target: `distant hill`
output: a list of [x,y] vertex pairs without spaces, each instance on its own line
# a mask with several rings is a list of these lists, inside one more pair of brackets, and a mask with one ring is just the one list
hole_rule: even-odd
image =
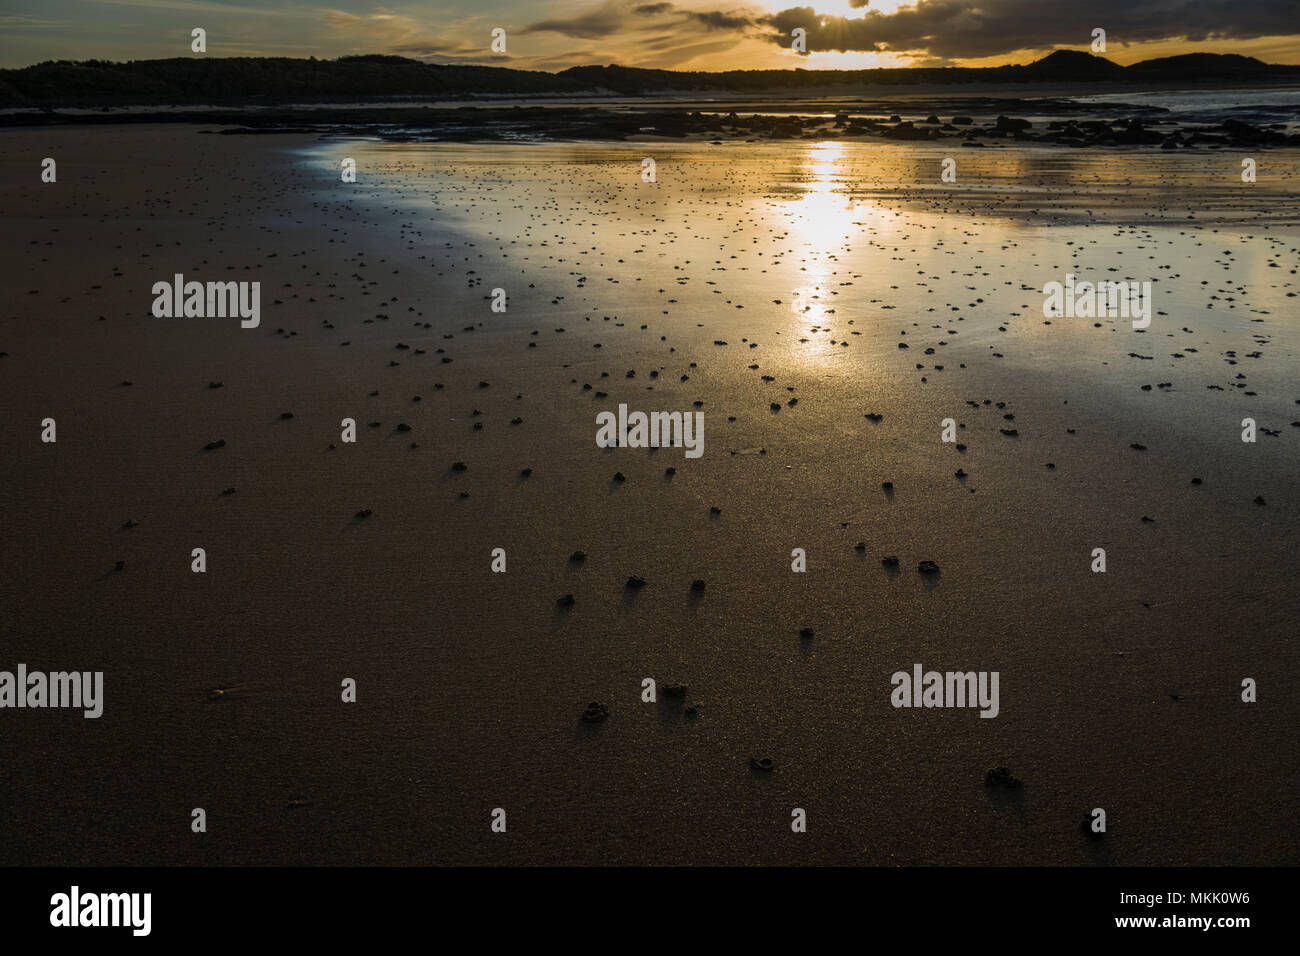
[[[1126,73],[1141,78],[1181,79],[1187,77],[1239,78],[1265,76],[1275,71],[1288,69],[1267,64],[1255,58],[1234,54],[1210,54],[1198,53],[1143,61],[1127,68]],[[1293,72],[1300,68],[1290,67]]]
[[1300,66],[1280,66],[1233,54],[1193,54],[1149,60],[1126,67],[1086,52],[1059,50],[1031,64],[983,68],[891,68],[864,70],[753,70],[718,72],[685,72],[610,66],[575,67],[556,73],[481,66],[437,65],[397,56],[367,55],[334,59],[190,57],[117,63],[106,61],[50,61],[19,69],[0,70],[0,107],[43,107],[157,105],[311,103],[500,96],[522,97],[592,95],[643,96],[669,92],[760,93],[764,92],[811,93],[833,89],[962,84],[1178,83],[1192,85],[1247,78],[1253,81],[1300,82]]

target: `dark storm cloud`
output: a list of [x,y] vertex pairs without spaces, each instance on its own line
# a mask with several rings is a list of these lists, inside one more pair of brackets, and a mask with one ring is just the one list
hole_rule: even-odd
[[735,38],[756,37],[786,49],[792,45],[791,30],[801,26],[807,34],[807,52],[896,52],[939,62],[1061,47],[1088,49],[1095,27],[1105,29],[1109,45],[1171,40],[1243,40],[1272,35],[1300,35],[1300,0],[1065,0],[921,0],[916,5],[885,13],[870,8],[870,0],[849,0],[864,11],[851,17],[819,14],[814,6],[797,6],[766,15],[744,0],[730,8],[692,9],[670,2],[637,2],[633,0],[608,0],[576,16],[543,20],[525,27],[523,33],[549,32],[582,39],[601,39],[650,28],[699,28],[735,34]]
[[783,47],[791,47],[790,31],[799,26],[806,30],[808,51],[913,52],[940,58],[973,58],[1059,46],[1087,48],[1094,28],[1106,29],[1109,44],[1165,40],[1247,39],[1264,36],[1300,34],[1300,4],[1293,0],[1093,0],[1085,4],[1070,0],[922,0],[915,6],[887,14],[868,9],[858,18],[819,15],[813,7],[793,7],[762,19],[762,23],[777,31],[766,38]]
[[609,0],[599,6],[573,17],[548,19],[530,25],[520,32],[527,33],[552,32],[583,39],[599,39],[645,25],[643,21],[652,18],[659,22],[650,25],[656,26],[672,24],[699,24],[709,29],[736,30],[753,27],[756,21],[745,14],[720,11],[700,11],[681,8],[670,2],[632,4],[618,0]]
[[688,19],[701,24],[711,29],[729,29],[736,30],[754,25],[754,21],[747,16],[715,12],[681,11]]

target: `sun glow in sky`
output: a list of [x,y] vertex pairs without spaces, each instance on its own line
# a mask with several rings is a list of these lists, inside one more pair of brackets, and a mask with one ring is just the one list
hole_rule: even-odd
[[[813,0],[809,3],[805,0],[804,2],[812,6],[820,14],[853,18],[860,18],[869,11],[884,13],[892,13],[903,6],[914,6],[915,2],[909,3],[904,0],[874,0],[866,7],[853,8],[848,0]],[[779,0],[766,0],[773,12],[804,4]]]

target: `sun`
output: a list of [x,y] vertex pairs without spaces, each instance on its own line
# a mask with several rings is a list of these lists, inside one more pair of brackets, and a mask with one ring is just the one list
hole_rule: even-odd
[[915,5],[904,0],[873,0],[866,6],[853,7],[848,0],[810,0],[810,4],[820,15],[859,19],[870,10],[878,13],[891,14],[901,7]]

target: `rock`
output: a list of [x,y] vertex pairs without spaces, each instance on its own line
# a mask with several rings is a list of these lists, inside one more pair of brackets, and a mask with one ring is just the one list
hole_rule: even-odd
[[922,574],[934,574],[939,572],[940,568],[934,561],[924,560],[918,564],[918,572]]
[[748,763],[753,770],[766,773],[770,773],[774,768],[774,762],[772,758],[751,756]]
[[895,555],[887,555],[882,558],[882,566],[890,568],[895,568],[899,566],[900,562],[899,558]]
[[985,776],[985,785],[992,788],[1018,789],[1022,787],[1022,781],[1015,777],[1007,767],[998,767],[987,770]]
[[223,438],[210,442],[205,445],[205,450],[215,450],[226,446],[226,442]]
[[702,579],[697,579],[691,582],[691,591],[698,593],[703,592],[706,588],[706,582]]
[[799,635],[802,640],[811,640],[815,635],[814,629],[810,627],[805,627],[800,630]]
[[568,561],[575,563],[580,563],[585,561],[587,556],[584,551],[579,550],[572,553]]
[[684,684],[671,683],[663,685],[662,691],[665,696],[673,698],[684,698],[688,691],[688,686]]
[[1093,829],[1093,818],[1091,814],[1084,814],[1081,819],[1080,824],[1080,830],[1090,839],[1096,841],[1102,841],[1105,837],[1105,831],[1099,832]]
[[583,720],[589,722],[599,722],[605,720],[608,716],[608,710],[607,706],[601,703],[593,701],[588,704],[581,715]]
[[572,593],[561,596],[556,603],[558,607],[572,607],[576,601]]
[[645,587],[647,582],[644,579],[637,575],[632,575],[627,580],[625,586],[630,589],[639,589]]

